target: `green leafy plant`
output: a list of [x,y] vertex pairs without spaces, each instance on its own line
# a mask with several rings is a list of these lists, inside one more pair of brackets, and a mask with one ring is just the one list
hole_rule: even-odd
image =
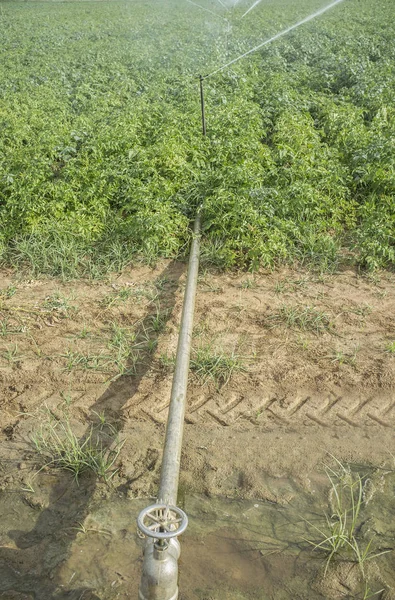
[[[38,277],[42,273],[67,279],[75,277],[102,277],[140,259],[153,263],[161,257],[175,258],[185,254],[191,237],[189,225],[201,203],[204,209],[202,261],[216,267],[258,269],[297,261],[320,272],[334,272],[340,263],[355,264],[364,269],[392,268],[395,263],[395,192],[393,81],[393,8],[391,0],[380,0],[379,8],[365,0],[355,9],[346,3],[205,80],[209,128],[206,140],[201,139],[196,87],[192,75],[209,72],[311,12],[310,0],[285,0],[280,4],[260,3],[246,19],[241,19],[243,7],[236,5],[225,20],[213,18],[208,28],[205,11],[179,1],[168,28],[168,7],[160,4],[153,12],[148,5],[135,3],[126,14],[119,3],[103,3],[87,14],[82,3],[59,4],[55,13],[50,3],[2,3],[2,44],[0,50],[1,111],[0,162],[0,261]],[[29,55],[33,39],[38,52],[33,63]],[[86,57],[83,70],[80,64],[81,53]]]

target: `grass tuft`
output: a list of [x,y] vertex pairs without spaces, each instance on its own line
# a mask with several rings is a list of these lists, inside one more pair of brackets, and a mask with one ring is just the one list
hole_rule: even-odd
[[317,334],[331,330],[333,326],[330,316],[326,313],[319,310],[314,307],[302,305],[282,305],[275,314],[268,317],[268,323],[275,327],[283,324],[289,328],[298,328],[296,329],[311,331]]
[[78,438],[68,421],[63,422],[50,420],[41,427],[31,438],[33,446],[37,452],[44,461],[45,465],[70,471],[74,476],[76,480],[86,471],[91,471],[108,482],[114,476],[117,471],[114,466],[123,444],[116,440],[108,436],[104,445],[103,438],[97,435],[92,426],[83,438]]
[[335,469],[325,465],[325,470],[330,483],[330,492],[329,496],[331,508],[331,513],[326,515],[326,522],[324,526],[319,527],[307,521],[307,522],[321,538],[319,541],[305,540],[316,550],[326,554],[326,561],[324,575],[326,575],[330,564],[335,557],[344,558],[359,565],[362,576],[365,577],[364,566],[366,562],[389,552],[389,550],[376,552],[373,547],[374,536],[367,541],[361,540],[359,534],[362,523],[361,513],[364,503],[364,493],[363,478],[358,474],[353,474],[349,468],[333,457],[336,462]]
[[190,368],[198,377],[204,383],[210,380],[214,381],[216,387],[221,387],[227,384],[234,373],[237,372],[246,371],[245,358],[239,355],[234,351],[229,353],[213,348],[212,344],[207,344],[192,351],[190,364]]

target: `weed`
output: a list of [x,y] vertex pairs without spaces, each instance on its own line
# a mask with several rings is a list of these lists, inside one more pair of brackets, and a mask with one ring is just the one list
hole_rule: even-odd
[[114,466],[123,444],[116,440],[108,439],[108,444],[104,445],[102,439],[95,435],[93,427],[89,429],[88,433],[81,439],[74,433],[68,420],[63,421],[50,420],[41,427],[39,431],[31,436],[33,447],[44,460],[45,466],[50,466],[67,470],[73,473],[76,480],[86,471],[92,471],[98,476],[109,482],[117,471]]
[[79,333],[75,334],[75,338],[80,339],[86,339],[92,335],[90,329],[84,323],[83,327]]
[[9,335],[13,335],[27,333],[28,329],[26,325],[19,325],[21,324],[16,325],[12,319],[7,317],[0,321],[0,336],[5,337]]
[[60,394],[61,397],[63,401],[67,408],[71,406],[73,400],[71,394],[68,392],[61,391]]
[[286,327],[311,331],[317,334],[320,333],[331,330],[332,326],[331,320],[328,314],[310,306],[296,305],[282,305],[275,314],[267,318],[268,322],[274,326],[285,324]]
[[98,419],[98,423],[99,431],[102,431],[107,428],[114,436],[117,433],[115,428],[112,424],[108,422],[107,417],[104,411],[99,412],[92,410],[92,413],[95,414]]
[[138,350],[134,350],[127,353],[123,353],[122,351],[119,351],[116,356],[113,360],[113,365],[116,369],[116,374],[109,381],[114,381],[120,377],[125,375],[130,376],[136,375],[137,371],[137,367],[140,361],[141,357],[141,352]]
[[139,362],[145,354],[151,354],[156,350],[157,344],[157,334],[164,329],[166,321],[166,313],[161,312],[158,305],[155,313],[146,319],[146,324],[142,323],[138,336],[133,329],[122,327],[115,323],[111,323],[111,336],[109,342],[109,347],[116,350],[116,354],[112,356],[112,362],[118,373],[110,380],[113,381],[123,375],[135,375],[137,371],[137,366]]
[[88,527],[86,527],[83,523],[79,522],[78,521],[77,526],[70,528],[75,530],[79,533],[81,533],[85,535],[89,533],[95,533],[100,534],[107,535],[111,536],[111,531],[103,529],[99,529]]
[[347,353],[343,351],[335,350],[335,348],[328,357],[333,363],[346,364],[350,365],[355,366],[358,352],[361,347],[357,345],[351,353]]
[[395,341],[394,341],[387,343],[387,344],[385,348],[385,352],[386,352],[392,355],[395,355]]
[[375,296],[381,299],[383,299],[387,297],[388,295],[388,290],[380,290],[378,289],[373,292]]
[[16,293],[17,292],[17,288],[15,285],[11,285],[10,283],[10,285],[0,291],[0,298],[9,298],[13,297]]
[[255,289],[259,286],[258,285],[254,277],[249,277],[245,279],[240,283],[240,287],[243,289]]
[[358,474],[353,474],[350,469],[335,458],[337,468],[332,468],[326,465],[325,470],[330,483],[330,493],[329,497],[331,508],[331,514],[326,516],[326,526],[321,528],[308,522],[320,536],[321,540],[317,542],[306,540],[316,550],[321,551],[326,555],[325,576],[332,560],[337,556],[342,556],[358,564],[363,577],[365,576],[364,567],[366,562],[388,552],[389,551],[375,552],[372,546],[374,537],[364,543],[359,539],[358,534],[361,519],[360,515],[363,504],[363,478]]
[[3,356],[5,359],[9,364],[13,364],[17,363],[22,359],[22,355],[19,353],[17,343],[13,346],[7,347],[5,351],[3,352]]
[[204,318],[198,322],[195,326],[193,331],[193,335],[194,337],[198,337],[203,335],[207,335],[210,329],[210,327],[207,319],[205,318]]
[[152,330],[144,326],[140,332],[138,342],[135,346],[136,349],[140,351],[144,351],[150,354],[154,352],[157,346],[158,341],[156,336],[152,336]]
[[190,364],[191,370],[204,382],[212,379],[217,387],[225,386],[229,381],[231,377],[235,372],[246,371],[245,358],[234,352],[229,353],[215,349],[212,344],[208,344],[196,349],[192,352]]
[[43,306],[45,310],[56,314],[56,316],[65,318],[69,316],[73,312],[77,309],[70,302],[71,298],[65,296],[59,292],[55,292],[55,293],[45,299]]
[[112,347],[125,353],[127,353],[130,346],[136,339],[136,335],[134,331],[130,328],[123,327],[119,325],[114,321],[110,326],[110,338],[109,343],[110,347]]
[[274,287],[274,292],[277,294],[281,294],[287,291],[288,284],[286,280],[277,280]]
[[299,279],[295,279],[290,282],[294,288],[301,289],[307,287],[314,279],[313,277],[309,276],[304,276]]
[[159,333],[163,331],[165,327],[168,316],[168,311],[161,311],[159,305],[156,305],[156,311],[154,315],[152,315],[148,318],[148,322],[152,329],[155,333]]
[[158,281],[155,282],[155,284],[148,284],[144,285],[134,288],[133,293],[134,297],[139,300],[143,298],[151,302],[155,302],[158,298],[158,291],[163,289],[167,282],[167,278],[163,277]]
[[350,312],[362,317],[365,317],[371,314],[374,308],[370,305],[365,303],[365,304],[358,305],[354,307],[349,309],[349,313]]
[[376,596],[380,594],[385,591],[385,588],[383,588],[375,592],[372,592],[369,587],[367,582],[365,582],[365,587],[363,591],[363,593],[362,600],[367,600]]
[[42,350],[36,340],[32,334],[31,334],[28,336],[31,341],[33,345],[33,352],[37,355],[35,356],[41,357],[43,353]]
[[224,245],[222,239],[214,239],[216,238],[204,242],[201,247],[200,258],[200,263],[203,267],[207,267],[212,268],[216,270],[223,270],[227,267],[228,258],[226,250],[224,252]]
[[202,293],[215,293],[213,294],[222,293],[224,288],[217,284],[205,280],[201,289]]
[[158,360],[160,367],[167,371],[168,370],[172,370],[174,369],[175,361],[175,354],[171,355],[171,356],[166,353],[162,353],[158,358]]
[[130,287],[123,287],[119,289],[114,291],[105,297],[101,301],[101,305],[107,310],[112,307],[117,306],[125,302],[132,297],[133,293],[133,289]]
[[165,275],[162,276],[156,280],[155,285],[155,286],[157,290],[161,290],[163,291],[167,285],[171,283],[171,278]]
[[102,354],[94,355],[96,354],[84,354],[77,351],[73,351],[69,349],[65,353],[60,355],[62,358],[66,359],[65,370],[71,371],[76,368],[81,369],[101,371],[105,371],[110,362],[110,357]]
[[297,345],[303,350],[308,350],[310,345],[310,340],[307,339],[302,337],[303,336],[299,336],[296,342]]
[[24,487],[21,487],[21,490],[25,492],[31,493],[35,493],[35,489],[33,486],[33,485],[32,481],[28,481],[23,484]]

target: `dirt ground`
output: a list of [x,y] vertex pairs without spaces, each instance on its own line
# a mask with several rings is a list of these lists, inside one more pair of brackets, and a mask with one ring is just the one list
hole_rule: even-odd
[[[180,493],[194,493],[231,498],[254,498],[282,504],[291,501],[293,490],[275,483],[289,477],[304,489],[311,490],[311,478],[331,453],[337,459],[364,465],[387,465],[395,454],[395,275],[387,272],[366,276],[352,270],[321,276],[305,271],[285,268],[276,272],[218,274],[201,269],[197,297],[193,350],[227,358],[234,370],[227,382],[227,372],[220,381],[191,372],[185,424]],[[76,488],[78,509],[82,515],[92,498],[108,498],[113,492],[126,498],[155,497],[158,485],[163,441],[172,380],[172,358],[175,353],[187,266],[181,262],[161,262],[154,267],[138,266],[103,282],[66,282],[44,279],[27,281],[8,271],[0,274],[0,388],[1,424],[0,449],[1,491],[20,495],[40,508],[40,498],[27,494],[42,463],[31,440],[48,420],[66,421],[77,436],[85,436],[92,426],[115,433],[123,443],[116,465],[118,469],[107,486],[87,475]],[[0,595],[2,599],[26,596]]]

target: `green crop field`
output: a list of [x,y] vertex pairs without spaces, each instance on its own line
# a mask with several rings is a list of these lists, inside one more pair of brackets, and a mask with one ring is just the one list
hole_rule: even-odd
[[203,257],[219,267],[257,268],[295,260],[325,270],[347,262],[366,268],[393,267],[395,260],[395,26],[394,0],[345,0],[329,11],[205,80],[208,137],[201,136],[198,74],[205,75],[323,6],[322,0],[264,0],[242,19],[252,2],[242,1],[228,9],[216,0],[196,0],[203,8],[185,0],[124,2],[0,2],[0,255],[2,263],[37,274],[93,277],[120,268],[138,257],[150,260],[181,255],[188,249],[191,222],[199,205],[204,204]]

